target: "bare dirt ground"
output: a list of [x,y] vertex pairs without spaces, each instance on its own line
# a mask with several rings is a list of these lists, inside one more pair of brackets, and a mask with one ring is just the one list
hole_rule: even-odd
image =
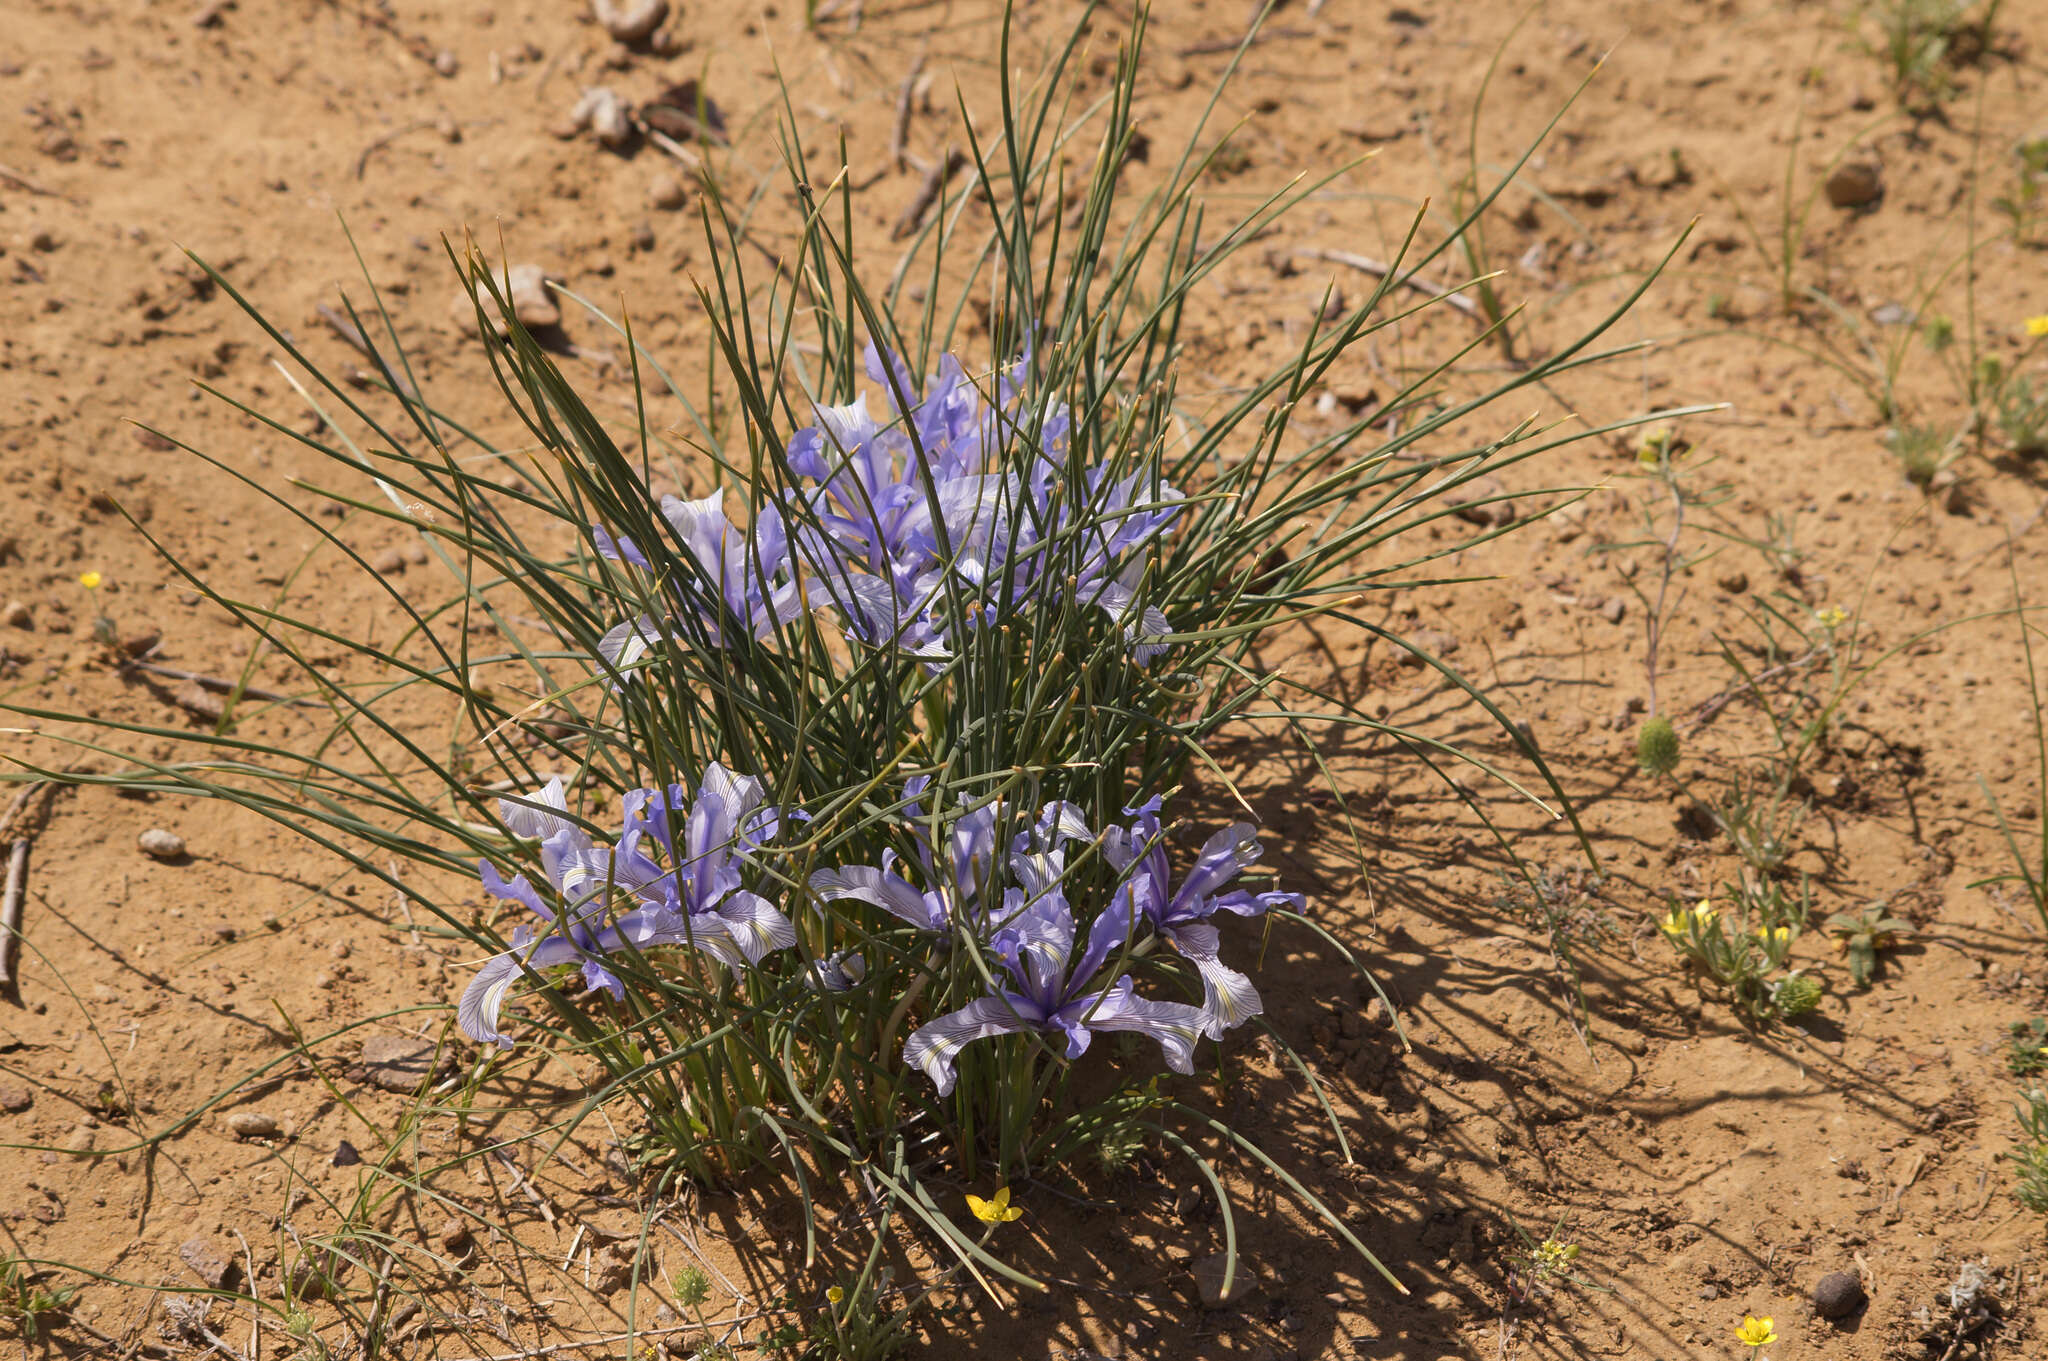
[[[1503,858],[1466,807],[1400,752],[1335,737],[1328,757],[1361,815],[1364,862],[1301,758],[1252,740],[1235,753],[1282,864],[1384,980],[1414,1046],[1328,961],[1276,949],[1264,964],[1274,1020],[1315,1055],[1356,1157],[1347,1165],[1297,1076],[1249,1052],[1217,1099],[1335,1203],[1413,1293],[1398,1298],[1299,1213],[1245,1179],[1237,1222],[1257,1288],[1225,1309],[1204,1309],[1190,1266],[1221,1246],[1215,1207],[1181,1169],[1143,1167],[1105,1191],[1121,1210],[1028,1194],[1020,1260],[1067,1283],[1046,1300],[962,1302],[925,1354],[997,1357],[1733,1357],[1745,1313],[1776,1318],[1775,1359],[2039,1356],[2042,1220],[2014,1202],[2007,1028],[2044,1008],[2042,937],[2022,899],[1971,884],[2008,866],[1977,780],[2012,804],[2032,797],[2031,706],[2011,618],[1970,621],[1906,647],[1859,690],[1815,776],[1794,867],[1812,876],[1819,916],[1882,901],[1913,925],[1866,992],[1816,929],[1798,947],[1830,987],[1811,1025],[1753,1030],[1684,974],[1652,923],[1736,875],[1734,854],[1684,796],[1635,772],[1634,733],[1645,691],[1643,606],[1599,544],[1634,539],[1635,437],[1579,443],[1516,471],[1526,485],[1596,488],[1582,503],[1461,557],[1470,585],[1392,593],[1375,607],[1489,688],[1557,763],[1610,877],[1567,898],[1584,940],[1585,1038],[1543,919],[1503,885]],[[889,155],[900,90],[920,55],[933,84],[913,96],[907,149],[927,163],[962,141],[955,85],[985,102],[999,12],[988,4],[872,4],[807,31],[792,0],[684,8],[670,55],[621,54],[575,3],[12,3],[0,25],[0,602],[0,688],[14,704],[166,726],[208,722],[207,696],[176,677],[116,670],[93,629],[102,610],[167,668],[283,684],[121,516],[228,592],[388,632],[397,612],[265,500],[321,508],[338,474],[191,382],[298,416],[267,339],[177,249],[200,252],[326,365],[358,362],[316,310],[362,291],[345,224],[436,390],[474,414],[493,411],[489,372],[448,309],[457,287],[440,239],[466,230],[604,303],[624,298],[648,347],[700,374],[706,346],[687,280],[706,260],[685,168],[645,142],[625,154],[552,134],[584,85],[606,80],[636,101],[694,76],[723,109],[733,145],[704,151],[735,184],[773,171],[777,70],[813,143],[844,125],[874,261],[922,176]],[[1933,626],[2005,609],[2020,588],[2048,600],[2041,469],[1986,446],[1925,494],[1905,479],[1869,396],[1804,352],[1886,324],[1962,251],[2048,104],[2048,9],[2015,3],[1933,116],[1903,112],[1849,5],[1557,0],[1518,18],[1507,6],[1280,5],[1223,106],[1246,125],[1210,196],[1220,211],[1371,153],[1213,282],[1188,361],[1214,391],[1295,343],[1330,282],[1355,294],[1371,279],[1307,251],[1390,256],[1422,198],[1448,203],[1490,60],[1479,159],[1505,167],[1612,53],[1489,221],[1490,262],[1538,348],[1611,308],[1698,221],[1623,333],[1660,344],[1528,399],[1529,410],[1601,423],[1668,404],[1726,403],[1679,426],[1732,486],[1729,520],[1797,558],[1736,544],[1696,571],[1661,653],[1660,709],[1679,720],[1694,794],[1714,788],[1769,739],[1743,705],[1702,712],[1733,683],[1713,644],[1753,594],[1848,610],[1876,654]],[[182,1336],[148,1286],[277,1289],[298,1244],[350,1206],[449,1282],[389,1355],[524,1355],[649,1324],[661,1294],[605,1279],[646,1196],[589,1126],[554,1160],[480,1158],[434,1186],[564,1268],[538,1280],[495,1234],[443,1238],[448,1207],[366,1175],[364,1162],[420,1169],[498,1127],[433,1118],[361,1053],[365,1033],[442,1033],[469,962],[408,931],[407,904],[254,818],[88,790],[32,802],[12,834],[35,838],[18,996],[0,1007],[0,1224],[7,1255],[73,1265],[74,1313],[5,1346],[24,1355],[292,1354],[293,1342],[229,1302]],[[813,1296],[792,1203],[768,1185],[687,1198],[649,1243],[660,1272],[707,1259],[720,1280],[708,1309],[754,1337],[775,1298]],[[1351,632],[1326,629],[1291,664],[1353,702],[1504,750],[1443,685]],[[1158,146],[1189,125],[1246,21],[1243,0],[1157,9],[1141,107]],[[1795,268],[1842,310],[1778,308],[1775,270],[1735,208],[1775,231],[1789,161],[1799,201],[1851,143],[1883,192],[1853,209],[1813,198]],[[2048,255],[1986,238],[1973,299],[1979,340],[2010,359],[2026,316],[2048,312]],[[1358,409],[1399,370],[1478,333],[1442,308],[1330,393]],[[568,372],[626,418],[630,388],[606,332],[570,309]],[[1529,859],[1567,876],[1575,843],[1500,789],[1474,787]],[[1955,385],[1916,342],[1899,381],[1912,420],[1960,423]],[[1523,1293],[1517,1230],[1577,1242],[1579,1284]],[[2000,1316],[1959,1336],[1946,1289],[1981,1259]],[[1839,1324],[1815,1317],[1807,1292],[1840,1269],[1862,1274],[1869,1307]],[[435,571],[394,532],[362,530],[358,546],[408,589]],[[555,1070],[496,1090],[504,1105],[575,1101],[574,1074]],[[150,826],[182,835],[190,854],[163,864],[135,849]],[[1026,4],[1024,32],[1042,43],[1068,16]],[[42,761],[79,759],[19,731],[0,740]],[[293,1045],[373,1016],[304,1063]],[[204,464],[129,421],[167,431],[248,480]],[[249,720],[274,736],[313,726],[276,710]],[[1097,20],[1104,52],[1126,20],[1113,5]],[[231,1118],[274,1120],[276,1135],[237,1136]],[[1969,327],[1956,276],[1938,305]]]

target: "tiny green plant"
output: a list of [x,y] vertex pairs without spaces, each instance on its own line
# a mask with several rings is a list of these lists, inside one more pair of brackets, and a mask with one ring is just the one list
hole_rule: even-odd
[[1900,937],[1911,930],[1910,922],[1890,915],[1885,904],[1880,902],[1868,905],[1853,913],[1835,913],[1828,918],[1827,929],[1846,961],[1853,981],[1859,989],[1868,988],[1883,969],[1883,955],[1898,943]]
[[1910,108],[1924,110],[1955,92],[1955,68],[1976,59],[1988,47],[2000,0],[1988,0],[1980,5],[1971,0],[1875,0],[1865,10],[1878,32],[1870,47],[1886,64],[1898,102]]
[[2048,1071],[2048,1018],[2035,1017],[2028,1021],[2012,1022],[2006,1057],[2007,1070],[2016,1077],[2034,1076]]
[[[1730,886],[1727,908],[1705,898],[1689,905],[1674,901],[1657,924],[1657,929],[1694,972],[1718,987],[1737,1010],[1751,1022],[1762,1024],[1788,1019],[1812,1010],[1819,998],[1809,977],[1790,967],[1790,954],[1801,932],[1803,913],[1789,910],[1781,894],[1760,893],[1740,885]],[[1808,981],[1787,986],[1795,978]]]
[[[2043,930],[2048,932],[2048,715],[2044,715],[2042,689],[2032,644],[2041,627],[2029,616],[2030,610],[2020,586],[2016,555],[2009,550],[2008,567],[2013,593],[2013,614],[2018,629],[2030,701],[2035,792],[2030,802],[2010,812],[1981,773],[1978,780],[2014,864],[2011,871],[1974,881],[1970,887],[2017,884],[2025,893]],[[2024,820],[2034,822],[2033,832],[2025,833],[2015,823]],[[2044,318],[2044,333],[2048,333],[2048,318]]]
[[2044,227],[2048,227],[2048,133],[2024,137],[2013,146],[2014,180],[2011,188],[1992,200],[1992,207],[2006,216],[2011,222],[2015,238],[2023,243],[2039,244]]
[[79,1290],[77,1285],[53,1286],[45,1279],[47,1273],[36,1272],[30,1263],[18,1257],[0,1258],[0,1318],[12,1322],[24,1338],[31,1341],[38,1339],[53,1322],[70,1312]]
[[2022,1206],[2038,1214],[2048,1214],[2048,1092],[2036,1088],[2023,1093],[2017,1111],[2021,1134],[2020,1142],[2010,1155],[2015,1166],[2016,1185],[2015,1193]]

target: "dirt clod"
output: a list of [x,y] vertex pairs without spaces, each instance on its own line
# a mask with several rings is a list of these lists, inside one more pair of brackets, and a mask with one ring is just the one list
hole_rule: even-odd
[[1830,172],[1825,183],[1825,191],[1830,202],[1834,207],[1847,209],[1865,207],[1874,203],[1883,196],[1882,172],[1876,163],[1867,161],[1845,161]]
[[1848,1271],[1835,1271],[1823,1277],[1813,1286],[1812,1299],[1816,1314],[1824,1319],[1837,1320],[1849,1317],[1864,1307],[1867,1301],[1866,1291],[1858,1275]]
[[451,1254],[460,1254],[468,1250],[472,1242],[471,1233],[466,1223],[459,1218],[451,1217],[442,1222],[436,1233],[436,1240],[442,1249]]
[[26,1087],[15,1085],[0,1087],[0,1110],[9,1113],[19,1113],[30,1109],[34,1103],[33,1093]]

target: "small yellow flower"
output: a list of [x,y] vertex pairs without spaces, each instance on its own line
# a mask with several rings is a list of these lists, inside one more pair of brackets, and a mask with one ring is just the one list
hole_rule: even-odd
[[89,590],[95,590],[102,584],[103,578],[101,573],[95,570],[88,570],[80,575],[78,579],[81,585]]
[[825,1293],[828,1301],[831,1305],[837,1306],[843,1302],[845,1295],[844,1289],[836,1285],[828,1288]]
[[2035,338],[2048,337],[2048,313],[2025,318],[2024,326],[2027,336]]
[[1743,1322],[1735,1331],[1738,1340],[1753,1350],[1778,1341],[1778,1336],[1774,1330],[1774,1318],[1746,1316]]
[[971,1211],[977,1219],[990,1224],[1011,1222],[1021,1217],[1023,1213],[1022,1207],[1011,1207],[1009,1189],[1004,1187],[997,1190],[993,1198],[985,1200],[969,1193],[966,1198]]
[[1767,947],[1783,948],[1790,945],[1791,927],[1782,925],[1775,927],[1759,927],[1756,931],[1757,938]]
[[1695,922],[1703,928],[1712,924],[1718,916],[1718,911],[1712,904],[1711,899],[1703,898],[1694,907],[1691,914]]
[[1830,606],[1818,612],[1816,617],[1821,625],[1828,630],[1834,630],[1839,628],[1847,621],[1848,613],[1840,607]]

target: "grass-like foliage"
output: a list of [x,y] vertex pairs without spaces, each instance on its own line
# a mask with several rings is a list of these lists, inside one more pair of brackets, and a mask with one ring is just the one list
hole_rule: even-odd
[[[1262,1008],[1248,968],[1261,927],[1352,957],[1285,884],[1243,881],[1260,847],[1211,751],[1230,730],[1291,733],[1313,755],[1322,725],[1355,724],[1442,770],[1479,759],[1287,682],[1261,660],[1260,642],[1307,618],[1379,632],[1358,607],[1373,589],[1426,585],[1470,535],[1398,537],[1450,515],[1445,492],[1592,432],[1492,416],[1502,397],[1628,350],[1598,348],[1602,324],[1516,370],[1461,369],[1484,332],[1419,372],[1365,423],[1297,430],[1296,408],[1366,338],[1414,320],[1404,280],[1446,255],[1500,191],[1478,193],[1447,239],[1413,237],[1376,291],[1307,333],[1282,365],[1221,397],[1185,390],[1181,318],[1205,278],[1321,184],[1301,181],[1227,223],[1203,211],[1201,127],[1176,157],[1155,146],[1141,171],[1133,109],[1143,17],[1125,32],[1113,79],[1083,102],[1070,76],[1086,26],[966,126],[985,130],[886,284],[857,236],[842,147],[822,156],[784,122],[783,159],[798,215],[768,278],[747,272],[772,194],[703,185],[710,265],[693,281],[714,359],[712,392],[692,397],[618,319],[637,402],[630,420],[593,407],[508,305],[509,286],[475,252],[455,250],[504,407],[466,421],[423,392],[379,298],[352,312],[383,377],[365,388],[324,371],[217,275],[299,370],[298,390],[327,422],[314,436],[259,416],[333,462],[332,499],[415,532],[454,586],[432,601],[372,573],[335,526],[261,487],[410,621],[400,639],[367,640],[224,593],[172,557],[172,566],[304,672],[304,696],[332,717],[318,741],[286,747],[239,735],[233,712],[211,733],[106,724],[88,745],[131,762],[112,774],[29,773],[229,801],[281,823],[397,888],[486,958],[459,1009],[477,1075],[557,1053],[598,1072],[581,1112],[638,1108],[636,1153],[665,1177],[714,1180],[777,1163],[800,1189],[858,1165],[885,1224],[922,1234],[970,1276],[1027,1278],[988,1246],[1012,1205],[960,1198],[1141,1144],[1189,1156],[1219,1195],[1218,1148],[1299,1199],[1356,1252],[1366,1245],[1279,1162],[1211,1112],[1199,1074]],[[879,1305],[872,1256],[814,1335],[899,1335],[904,1296]],[[1526,759],[1530,797],[1560,797],[1538,753],[1479,691],[1464,687]],[[313,663],[338,644],[359,664],[344,680]],[[187,754],[142,761],[132,749],[168,740]],[[503,911],[464,910],[480,879]]]

